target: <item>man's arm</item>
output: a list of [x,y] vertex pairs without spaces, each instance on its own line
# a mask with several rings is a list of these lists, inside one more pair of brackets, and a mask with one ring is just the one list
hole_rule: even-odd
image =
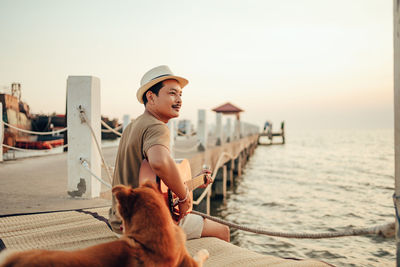
[[182,182],[181,175],[179,171],[175,162],[171,156],[169,150],[165,147],[161,145],[154,145],[149,148],[146,154],[147,154],[148,161],[155,174],[160,177],[167,186],[169,188],[181,199],[185,199],[187,197],[187,200],[179,204],[180,214],[180,218],[186,215],[186,211],[192,207],[192,202],[191,198],[187,196],[187,189],[186,185]]

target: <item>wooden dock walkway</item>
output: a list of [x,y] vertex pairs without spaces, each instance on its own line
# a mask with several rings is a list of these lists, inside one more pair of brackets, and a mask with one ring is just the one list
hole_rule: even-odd
[[[258,144],[261,145],[270,145],[281,144],[285,144],[285,123],[283,120],[281,123],[280,131],[278,132],[273,132],[272,129],[272,124],[270,124],[266,127],[264,127],[264,131],[262,131],[259,135]],[[273,143],[273,138],[276,137],[281,137],[281,143]],[[269,139],[269,143],[262,142],[260,139],[262,138],[260,137],[266,137]]]
[[175,158],[186,158],[189,160],[192,172],[192,175],[199,173],[204,165],[208,165],[213,172],[216,172],[215,180],[207,196],[202,199],[198,199],[203,193],[205,189],[196,189],[193,196],[194,202],[194,209],[205,213],[210,214],[210,198],[226,198],[226,188],[233,180],[236,175],[240,176],[243,168],[253,153],[257,146],[258,142],[258,135],[254,134],[231,142],[209,147],[204,151],[193,153],[176,153]]

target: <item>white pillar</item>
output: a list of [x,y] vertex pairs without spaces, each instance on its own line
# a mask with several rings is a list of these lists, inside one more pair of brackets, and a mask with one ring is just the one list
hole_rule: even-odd
[[170,131],[170,153],[172,158],[175,158],[174,146],[175,140],[175,135],[176,131],[175,124],[176,126],[175,121],[174,119],[170,119],[167,124],[168,127]]
[[187,120],[187,123],[185,125],[185,133],[187,138],[190,138],[191,130],[191,124],[189,120]]
[[206,149],[207,145],[207,136],[206,117],[206,110],[202,109],[200,110],[198,110],[198,114],[197,131],[197,138],[199,142],[199,150],[205,151],[204,150]]
[[231,122],[231,118],[227,118],[227,122],[226,133],[227,139],[228,137],[231,143],[232,140],[232,135]]
[[4,136],[4,132],[3,115],[3,110],[2,103],[0,103],[0,162],[3,162],[3,146]]
[[[394,139],[395,161],[395,196],[394,200],[397,211],[396,213],[400,212],[400,36],[400,8],[398,0],[393,0],[393,17],[394,29],[393,33],[394,47],[394,110]],[[397,218],[396,221],[395,233],[396,239],[396,254],[397,258],[396,262],[398,267],[400,264],[400,228],[399,223]]]
[[240,121],[237,119],[235,119],[234,124],[234,133],[233,131],[234,140],[236,140],[240,139]]
[[216,113],[216,133],[217,145],[221,145],[222,143],[222,113]]
[[100,196],[101,186],[100,182],[89,173],[81,164],[80,159],[86,160],[92,173],[101,178],[101,157],[97,148],[95,140],[92,135],[88,124],[81,120],[80,111],[79,106],[83,109],[88,121],[94,132],[95,137],[101,147],[101,131],[100,88],[100,80],[92,76],[69,76],[67,82],[67,95],[68,99],[67,104],[68,148],[68,195],[75,197],[81,197],[92,198]]
[[123,114],[123,132],[129,124],[131,120],[130,121],[130,116],[129,114],[125,114],[124,116]]

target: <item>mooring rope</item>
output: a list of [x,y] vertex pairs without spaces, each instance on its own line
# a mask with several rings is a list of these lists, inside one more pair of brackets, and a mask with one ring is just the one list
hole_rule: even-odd
[[99,177],[90,170],[89,165],[87,161],[81,158],[80,157],[80,161],[83,167],[95,178],[100,182],[103,184],[107,187],[111,189],[112,188],[111,184],[110,184],[106,182],[101,178]]
[[[95,141],[96,145],[97,148],[102,161],[103,166],[108,166],[105,161],[104,156],[102,152],[101,148],[98,141],[96,137],[93,129],[89,122],[89,121],[85,113],[85,112],[81,106],[78,107],[78,108],[80,112],[79,112],[81,119],[81,121],[86,123],[86,124],[89,128],[92,136]],[[108,167],[103,168],[105,169],[110,183],[112,183],[112,176]]]
[[122,125],[119,126],[114,129],[112,128],[108,125],[102,120],[101,119],[101,124],[106,128],[109,130],[103,130],[103,129],[100,131],[107,133],[111,132],[121,137],[122,135],[118,130],[122,128]]
[[19,128],[12,125],[3,121],[4,125],[5,125],[9,127],[25,133],[33,134],[38,135],[47,135],[59,133],[66,131],[68,128],[68,127],[58,130],[50,132],[39,132],[31,131]]
[[212,216],[211,216],[194,210],[190,213],[199,215],[203,217],[211,220],[225,225],[233,228],[258,234],[266,235],[271,236],[288,238],[305,239],[313,239],[334,238],[339,237],[354,236],[376,234],[382,234],[392,228],[394,229],[394,223],[388,223],[372,227],[352,229],[342,231],[334,232],[312,233],[291,233],[283,232],[269,231],[265,229],[260,227],[254,228],[241,225],[234,223]]

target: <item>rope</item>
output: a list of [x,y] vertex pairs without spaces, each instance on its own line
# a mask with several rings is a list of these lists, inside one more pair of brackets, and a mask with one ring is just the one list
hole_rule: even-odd
[[105,182],[102,178],[99,177],[90,170],[89,165],[87,161],[81,158],[80,157],[80,161],[83,167],[95,178],[100,182],[106,186],[107,187],[111,189],[112,187],[109,183]]
[[[78,108],[80,112],[81,121],[86,123],[90,130],[93,138],[95,140],[96,146],[101,157],[102,163],[104,166],[108,166],[105,161],[101,148],[98,141],[96,137],[93,129],[89,122],[87,116],[86,118],[85,112],[81,106],[78,107]],[[106,167],[105,169],[110,183],[111,183],[112,179],[112,177],[110,173],[109,168]]]
[[66,131],[68,129],[67,127],[56,131],[48,132],[39,132],[31,131],[23,129],[18,128],[14,126],[3,121],[4,124],[9,127],[25,133],[40,135],[47,135],[59,133]]
[[259,234],[271,236],[288,238],[307,239],[315,239],[332,238],[350,236],[354,236],[374,234],[379,234],[391,228],[394,228],[394,223],[388,223],[372,227],[364,228],[353,229],[336,232],[310,233],[293,233],[281,232],[269,231],[259,227],[255,228],[244,226],[230,222],[196,211],[192,210],[191,213],[199,215],[203,217],[211,220],[237,229]]
[[[222,152],[219,157],[215,167],[213,168],[217,170],[222,166],[223,163],[225,163],[221,160],[225,157],[232,159],[237,157],[234,157],[230,154],[226,152]],[[212,184],[209,184],[199,197],[198,197],[196,201],[193,201],[193,205],[199,205],[206,195],[211,189]],[[211,178],[214,181],[217,174],[217,172],[214,172]]]
[[118,130],[122,128],[122,125],[119,126],[114,129],[112,128],[108,125],[102,120],[101,119],[101,123],[104,127],[108,129],[109,130],[100,130],[103,132],[107,133],[111,132],[121,137],[122,135]]
[[43,150],[33,149],[25,149],[9,146],[5,144],[2,144],[3,147],[4,145],[4,147],[18,151],[25,151],[23,152],[30,151],[45,151],[43,152],[47,151],[57,148],[64,148],[68,146],[68,144],[66,144],[62,146],[57,146],[50,149]]

